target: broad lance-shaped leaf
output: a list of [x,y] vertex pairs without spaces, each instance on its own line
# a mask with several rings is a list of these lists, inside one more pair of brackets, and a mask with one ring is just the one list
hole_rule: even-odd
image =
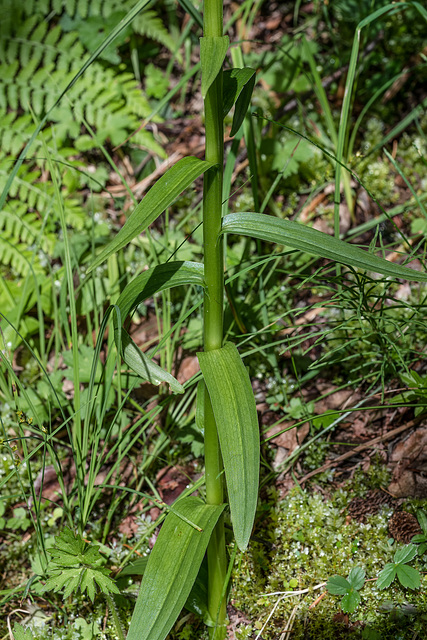
[[[176,261],[156,266],[143,272],[127,285],[119,297],[115,306],[120,310],[121,323],[123,324],[128,314],[142,302],[156,293],[177,286],[193,284],[204,285],[203,270],[203,264],[192,262]],[[115,313],[113,317],[114,327],[114,334],[116,345],[120,350],[123,358],[127,365],[135,371],[142,378],[156,385],[166,381],[170,386],[171,390],[177,393],[183,393],[184,389],[172,375],[162,369],[143,353],[123,329],[119,330],[117,316]]]
[[218,37],[200,37],[200,55],[202,74],[201,88],[203,100],[205,98],[209,88],[214,81],[221,69],[229,46],[229,36],[222,36]]
[[255,401],[248,373],[234,344],[227,342],[223,348],[197,354],[211,402],[217,428],[224,467],[233,528],[238,548],[244,551],[248,544],[254,521],[258,495],[260,450],[258,421]]
[[165,520],[150,556],[144,575],[126,640],[164,640],[176,620],[188,597],[195,581],[213,530],[223,510],[224,505],[207,505],[199,498],[191,496],[175,502],[175,510],[199,526],[203,530],[200,532],[185,522],[174,513],[169,513]]
[[101,253],[95,260],[88,271],[92,271],[114,253],[120,250],[134,238],[141,233],[169,206],[173,203],[183,190],[187,188],[195,179],[215,164],[190,156],[179,161],[168,170],[151,188],[135,209],[115,238]]
[[291,247],[305,252],[309,254],[326,258],[354,267],[379,273],[388,276],[405,279],[410,281],[427,282],[427,274],[418,272],[404,266],[397,265],[366,251],[314,229],[292,221],[284,220],[258,213],[245,213],[227,214],[223,219],[222,229],[221,233],[232,233],[249,236]]

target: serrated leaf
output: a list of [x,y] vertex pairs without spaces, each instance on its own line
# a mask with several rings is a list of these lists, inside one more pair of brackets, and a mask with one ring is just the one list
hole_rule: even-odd
[[395,564],[401,564],[409,562],[417,555],[417,547],[413,544],[409,544],[400,549],[395,552],[394,559]]
[[21,625],[17,623],[14,626],[13,632],[14,640],[34,640],[34,637],[31,629],[30,628],[26,628],[26,629]]
[[79,535],[75,535],[67,526],[55,539],[55,545],[48,551],[51,557],[48,567],[48,578],[42,590],[58,592],[63,590],[63,598],[65,599],[78,590],[82,593],[87,592],[93,602],[96,593],[95,582],[104,593],[120,593],[117,587],[109,575],[109,570],[100,566],[105,561],[100,552],[99,546],[86,543]]
[[361,597],[358,591],[353,589],[343,597],[341,601],[341,608],[343,612],[348,613],[353,613],[357,607],[360,603]]
[[223,220],[221,233],[234,233],[261,239],[269,242],[273,242],[300,250],[312,255],[330,259],[353,267],[371,271],[393,277],[419,282],[427,282],[427,274],[418,272],[412,269],[389,262],[373,254],[314,229],[295,222],[257,213],[235,213],[226,215]]
[[199,176],[215,164],[191,156],[189,156],[180,160],[167,171],[150,189],[131,215],[117,235],[95,260],[89,268],[88,273],[105,261],[108,257],[122,248],[143,231],[169,206],[175,201],[182,191],[186,189]]
[[170,512],[166,518],[149,558],[132,618],[127,640],[164,640],[170,630],[187,599],[196,578],[212,533],[225,505],[207,505],[198,498],[191,496],[180,500],[174,504],[175,511],[198,525],[202,529],[201,533],[185,522],[174,513]]
[[417,513],[417,518],[420,526],[425,535],[427,536],[427,517],[426,513],[422,510],[418,510]]
[[229,36],[221,36],[219,37],[200,37],[200,57],[202,73],[201,89],[203,100],[205,98],[208,91],[221,69],[229,46]]
[[184,393],[184,387],[169,373],[161,368],[142,352],[122,327],[120,334],[120,340],[116,340],[121,344],[121,352],[123,359],[128,366],[144,380],[148,381],[152,384],[157,386],[164,382],[166,382],[174,393]]
[[330,594],[335,595],[344,595],[348,593],[351,589],[351,585],[347,579],[339,575],[335,575],[330,577],[326,585],[326,588]]
[[223,348],[197,354],[214,413],[224,465],[233,529],[238,547],[243,551],[247,548],[253,525],[258,497],[260,449],[258,420],[255,401],[248,373],[234,344],[226,343]]
[[400,582],[404,587],[412,589],[412,590],[420,588],[421,584],[420,575],[419,571],[412,567],[405,564],[399,564],[396,569],[397,576]]
[[388,563],[380,573],[376,583],[377,588],[381,590],[389,587],[391,583],[392,583],[396,576],[396,567],[394,563]]
[[418,556],[421,556],[426,552],[427,548],[427,542],[423,542],[425,543],[420,544],[418,548]]
[[244,87],[256,73],[254,69],[248,68],[234,68],[230,69],[224,70],[223,75],[223,117],[225,117],[232,108]]
[[365,573],[364,568],[357,566],[352,568],[348,576],[348,581],[353,588],[357,590],[361,589],[364,585]]

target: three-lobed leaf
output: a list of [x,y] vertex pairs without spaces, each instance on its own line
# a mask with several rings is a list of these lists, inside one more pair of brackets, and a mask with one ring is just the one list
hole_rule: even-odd
[[49,577],[44,586],[44,591],[52,591],[56,592],[63,591],[64,600],[79,589],[83,594],[86,590],[92,602],[96,593],[96,585],[104,593],[119,593],[119,589],[109,576],[110,571],[101,566],[104,562],[99,550],[99,546],[86,543],[79,535],[75,535],[67,526],[55,539],[55,544],[49,551],[51,558],[48,568]]
[[392,263],[371,253],[324,233],[293,221],[285,220],[258,213],[243,213],[227,214],[223,219],[222,229],[221,233],[234,233],[261,239],[266,241],[273,242],[300,250],[312,255],[330,259],[352,267],[371,271],[393,277],[405,279],[410,281],[427,282],[427,274],[418,272],[412,269]]
[[180,160],[167,171],[151,188],[135,209],[118,234],[93,262],[88,271],[88,273],[101,264],[111,255],[121,249],[139,234],[143,232],[162,212],[176,200],[183,190],[190,186],[195,179],[214,165],[213,163],[190,156]]
[[233,529],[238,547],[243,551],[247,548],[253,525],[258,497],[260,448],[258,420],[255,401],[248,373],[234,344],[226,343],[223,348],[197,354],[206,386],[211,402],[216,424],[224,466]]
[[401,584],[406,588],[415,589],[419,588],[421,584],[419,571],[411,567],[406,564],[414,559],[417,554],[417,548],[415,544],[409,544],[397,550],[394,555],[394,563],[388,563],[380,573],[375,585],[380,589],[384,589],[390,586],[396,576]]
[[[169,632],[179,613],[185,604],[195,582],[213,530],[222,512],[225,505],[207,505],[199,498],[192,496],[178,500],[175,504],[175,513],[170,512],[166,518],[150,556],[145,571],[126,640],[164,640]],[[177,513],[197,524],[203,531],[199,531],[179,517]]]

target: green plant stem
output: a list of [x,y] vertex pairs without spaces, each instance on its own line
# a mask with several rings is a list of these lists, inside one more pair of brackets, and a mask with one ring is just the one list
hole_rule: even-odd
[[108,593],[104,594],[106,600],[108,604],[108,607],[112,617],[117,635],[120,640],[125,640],[125,637],[120,619],[114,602],[113,597]]
[[[205,99],[206,160],[213,162],[218,166],[206,172],[204,179],[203,198],[204,264],[206,285],[204,297],[204,347],[206,351],[221,348],[223,337],[223,300],[224,294],[223,241],[218,239],[221,227],[222,203],[223,162],[224,146],[223,139],[222,88],[223,80],[221,71],[209,89]],[[219,640],[225,637],[226,601],[221,595],[226,576],[226,562],[224,524],[221,517],[212,535],[208,548],[208,606],[211,618],[217,622],[216,628],[210,629],[210,640]],[[205,407],[204,412],[205,446],[206,499],[208,504],[223,504],[223,482],[222,478],[223,466],[215,421],[209,396],[205,390]],[[221,37],[223,33],[223,15],[222,0],[206,0],[204,8],[204,37]]]

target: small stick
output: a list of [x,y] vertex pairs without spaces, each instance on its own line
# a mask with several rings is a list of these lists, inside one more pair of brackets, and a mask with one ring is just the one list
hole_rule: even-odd
[[381,442],[392,439],[396,436],[404,431],[413,427],[423,418],[421,416],[399,427],[358,446],[346,453],[332,460],[330,460],[320,467],[309,473],[298,482],[302,483],[306,481],[310,478],[351,457]]

